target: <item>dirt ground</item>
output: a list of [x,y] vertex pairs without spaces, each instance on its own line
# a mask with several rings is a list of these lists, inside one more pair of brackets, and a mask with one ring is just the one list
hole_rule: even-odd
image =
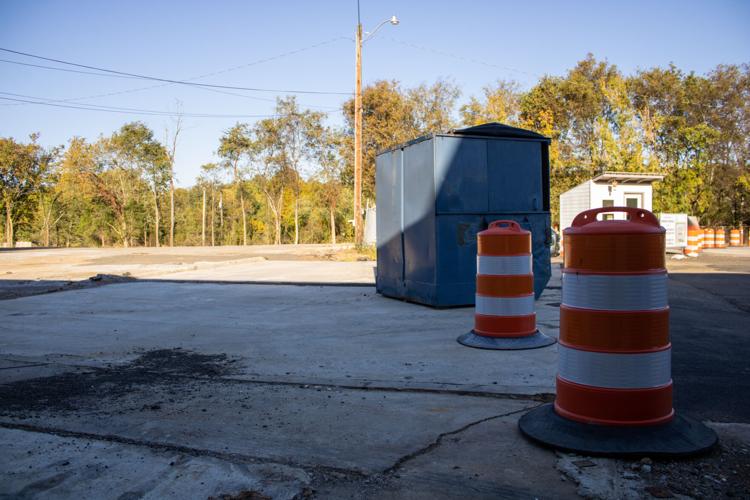
[[[328,268],[333,272],[333,281],[374,283],[373,269],[375,256],[374,248],[355,249],[351,244],[334,245],[269,245],[210,247],[111,248],[29,249],[0,250],[0,300],[92,287],[138,279],[201,281],[318,281],[327,282]],[[347,275],[343,263],[356,263],[356,268]],[[310,272],[317,262],[326,267],[315,274]],[[294,270],[284,272],[293,265]]]
[[[167,247],[97,248],[62,248],[0,249],[0,279],[39,280],[43,279],[78,280],[97,274],[96,269],[103,269],[112,274],[122,274],[130,270],[133,277],[144,277],[150,274],[178,270],[199,263],[236,263],[249,259],[288,261],[292,260],[311,261],[336,261],[343,262],[375,260],[374,249],[355,250],[351,244],[327,245],[304,245],[264,245],[208,247]],[[118,266],[123,269],[123,273],[109,272],[112,266]]]

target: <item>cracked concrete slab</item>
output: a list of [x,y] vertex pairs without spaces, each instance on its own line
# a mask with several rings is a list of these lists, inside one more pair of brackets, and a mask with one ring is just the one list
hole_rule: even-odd
[[420,500],[467,498],[478,499],[519,498],[544,498],[567,499],[578,498],[576,485],[555,469],[556,458],[554,452],[533,446],[521,436],[516,427],[519,413],[486,420],[456,432],[443,435],[434,447],[404,461],[382,482],[364,486],[339,483],[321,488],[318,493],[321,498],[360,498],[364,499],[403,498]]
[[[439,394],[338,389],[327,387],[274,385],[216,379],[173,378],[140,374],[130,378],[93,373],[67,376],[65,383],[46,378],[2,387],[0,395],[6,402],[0,421],[4,424],[21,424],[43,429],[64,431],[108,438],[114,436],[146,445],[180,446],[215,452],[236,454],[257,459],[312,467],[317,466],[372,473],[388,469],[404,455],[428,445],[438,435],[480,419],[519,411],[534,405],[533,401]],[[56,398],[52,392],[69,391],[64,398]]]
[[[0,462],[1,485],[10,472],[20,474],[14,490],[0,489],[3,494],[15,496],[27,486],[29,495],[89,496],[90,481],[103,481],[120,494],[130,492],[129,485],[98,475],[76,474],[39,494],[33,489],[58,473],[37,451],[59,438],[73,442],[65,450],[83,470],[115,468],[147,485],[137,490],[161,497],[207,496],[209,489],[169,489],[175,483],[215,485],[214,476],[237,478],[237,484],[273,497],[368,498],[544,497],[570,498],[576,494],[576,476],[562,476],[554,453],[523,441],[515,426],[521,413],[553,393],[557,358],[556,347],[523,352],[480,351],[460,346],[454,339],[472,326],[472,308],[437,310],[378,297],[370,287],[341,287],[134,282],[0,301],[0,427],[10,432],[19,451],[12,458],[32,450],[31,458],[18,458],[29,470],[24,476],[12,463]],[[742,387],[741,364],[743,311],[679,279],[670,281],[674,312],[676,404],[690,403],[705,417],[725,422],[741,421],[747,413],[736,393]],[[641,494],[650,486],[665,487],[676,495],[744,494],[749,457],[747,444],[734,439],[748,429],[724,427],[722,448],[704,459],[672,463],[655,461],[635,491]],[[536,304],[540,329],[557,337],[560,294],[559,269],[556,265],[550,285]],[[615,468],[600,467],[601,488],[580,489],[578,493],[606,498],[623,491],[611,486],[627,464],[619,460]],[[162,460],[172,456],[184,458],[204,472],[172,476]],[[144,470],[120,459],[120,446],[147,458],[153,470]],[[92,457],[79,442],[115,447],[108,453],[97,448]],[[195,362],[174,364],[187,354]],[[731,374],[733,384],[718,384],[722,379]],[[230,275],[233,262],[221,268]]]
[[[15,359],[45,355],[67,356],[74,364],[99,366],[126,361],[147,350],[180,347],[206,353],[228,353],[241,358],[238,377],[247,379],[389,387],[415,387],[507,393],[533,394],[554,392],[556,346],[518,353],[469,349],[454,340],[473,326],[473,308],[437,310],[377,296],[373,288],[260,285],[236,285],[136,282],[0,302],[0,321],[5,325],[0,352],[15,355]],[[548,335],[557,336],[559,289],[553,288],[545,292],[537,303],[538,324]]]
[[208,456],[194,456],[168,450],[158,450],[114,442],[59,436],[13,429],[0,429],[0,468],[3,474],[0,483],[0,497],[17,499],[42,497],[52,499],[86,498],[109,499],[141,498],[146,499],[179,498],[204,498],[226,494],[254,491],[275,499],[290,499],[302,492],[312,479],[304,470],[279,464],[258,464],[230,461]]

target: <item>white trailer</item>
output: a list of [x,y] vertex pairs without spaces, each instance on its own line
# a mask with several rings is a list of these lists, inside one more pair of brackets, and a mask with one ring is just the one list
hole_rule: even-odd
[[[577,186],[565,192],[560,195],[560,233],[571,224],[577,214],[588,209],[612,206],[624,206],[652,210],[652,183],[663,179],[662,175],[651,173],[604,172],[604,173]],[[601,218],[606,219],[624,220],[627,214],[620,212],[614,212],[609,214],[603,214]]]

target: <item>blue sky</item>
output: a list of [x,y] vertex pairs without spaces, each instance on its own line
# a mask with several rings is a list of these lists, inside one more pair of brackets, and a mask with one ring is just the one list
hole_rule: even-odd
[[[527,89],[543,74],[563,74],[589,52],[618,66],[624,73],[672,62],[683,70],[704,73],[719,64],[750,63],[750,1],[593,1],[477,2],[361,0],[362,21],[366,31],[395,13],[402,22],[398,27],[385,26],[364,46],[364,84],[380,79],[398,79],[405,87],[447,78],[462,88],[462,101],[499,78],[516,80]],[[339,92],[352,92],[354,79],[354,33],[357,12],[355,0],[281,1],[131,1],[125,2],[0,0],[0,47],[105,68],[173,79],[185,79],[247,65],[194,81],[244,87]],[[71,102],[172,112],[180,101],[183,112],[224,115],[264,115],[272,113],[276,94],[267,92],[236,92],[244,98],[177,85],[157,86],[157,82],[60,72],[0,62],[0,97],[20,98],[7,93],[50,99],[90,98]],[[162,139],[170,117],[58,108],[0,100],[0,135],[24,139],[32,132],[40,132],[43,145],[65,144],[73,135],[92,139],[115,130],[127,121],[142,120]],[[213,161],[220,133],[235,123],[237,118],[195,118],[186,118],[175,165],[180,186],[192,185],[202,163]],[[330,124],[341,124],[340,106],[346,95],[298,95],[300,103],[329,111]],[[59,65],[0,51],[0,59],[55,66]]]

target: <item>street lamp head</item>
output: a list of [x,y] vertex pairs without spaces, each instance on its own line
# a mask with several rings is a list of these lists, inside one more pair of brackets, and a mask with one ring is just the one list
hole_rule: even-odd
[[399,24],[399,22],[398,18],[394,15],[393,15],[390,20],[390,23],[394,26]]

